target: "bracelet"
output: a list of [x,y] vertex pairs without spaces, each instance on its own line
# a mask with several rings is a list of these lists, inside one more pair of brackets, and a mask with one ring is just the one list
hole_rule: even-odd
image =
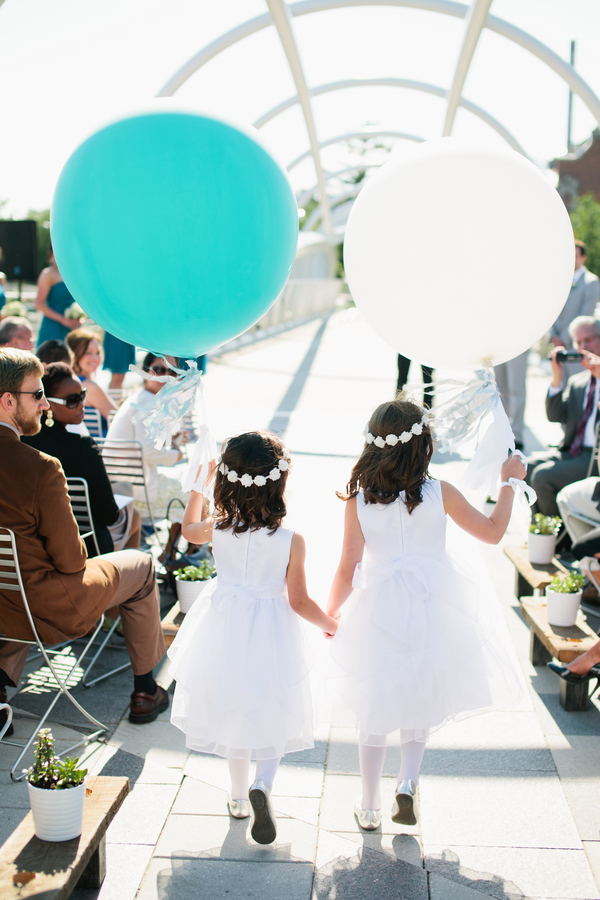
[[501,481],[500,488],[506,486],[511,488],[516,496],[517,493],[522,504],[530,507],[537,501],[537,495],[534,489],[523,481],[514,477],[510,477],[508,481],[502,482]]

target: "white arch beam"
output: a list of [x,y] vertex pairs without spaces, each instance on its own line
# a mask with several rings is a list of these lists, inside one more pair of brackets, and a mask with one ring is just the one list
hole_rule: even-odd
[[488,15],[492,0],[472,0],[466,19],[462,45],[458,57],[451,87],[447,95],[447,105],[445,119],[442,136],[450,136],[460,101],[465,81],[475,50]]
[[[447,92],[444,88],[421,82],[400,78],[384,77],[367,79],[351,79],[329,83],[312,88],[310,92],[313,97],[337,90],[360,87],[379,86],[386,86],[421,91],[442,98],[446,98]],[[500,134],[507,143],[515,150],[528,158],[525,151],[516,139],[501,123],[480,107],[461,97],[459,105],[480,118]],[[298,103],[298,97],[294,96],[277,105],[263,115],[252,124],[258,129],[277,116]]]
[[293,29],[292,18],[285,0],[266,0],[275,27],[286,56],[296,87],[298,98],[303,114],[308,134],[320,192],[324,226],[327,236],[331,238],[333,234],[333,229],[323,170],[320,158],[320,148],[313,115],[310,97]]
[[[319,145],[321,149],[336,143],[355,138],[388,137],[393,137],[419,143],[425,141],[425,138],[416,136],[393,130],[384,130],[377,128],[372,129],[350,132],[322,141]],[[294,160],[286,167],[288,172],[311,155],[312,150],[308,149]]]
[[[569,63],[565,61],[548,47],[526,32],[507,22],[489,14],[484,27],[521,46],[555,71],[588,108],[600,127],[600,99]],[[214,57],[239,41],[271,25],[271,18],[268,13],[241,24],[207,45],[185,63],[169,80],[156,96],[171,96],[197,71]],[[453,0],[300,0],[288,7],[292,16],[306,15],[326,10],[373,5],[414,8],[462,18],[466,16],[469,7]]]

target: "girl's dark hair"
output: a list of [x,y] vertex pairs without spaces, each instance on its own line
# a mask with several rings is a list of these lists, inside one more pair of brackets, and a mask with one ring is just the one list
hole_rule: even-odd
[[[428,468],[434,450],[431,432],[428,426],[423,425],[423,432],[419,435],[413,434],[410,440],[405,443],[399,442],[394,446],[387,445],[382,448],[367,443],[353,469],[344,494],[337,491],[338,498],[346,501],[357,495],[362,489],[366,503],[390,504],[397,499],[401,491],[405,492],[405,504],[410,514],[422,501],[422,485],[430,476]],[[375,438],[379,436],[384,439],[391,434],[398,436],[404,432],[409,432],[414,424],[421,422],[424,410],[414,402],[400,395],[394,400],[381,404],[373,413],[369,421],[368,430]]]
[[65,363],[61,362],[56,362],[48,365],[42,380],[44,391],[46,397],[53,397],[55,389],[61,382],[68,379],[77,377],[71,367]]
[[156,359],[160,359],[151,352],[147,352],[142,363],[142,367],[146,372]]
[[[215,516],[218,521],[215,527],[220,530],[233,529],[234,535],[266,527],[272,535],[281,524],[287,512],[284,499],[284,493],[287,479],[286,472],[281,472],[279,479],[274,481],[268,478],[265,485],[245,487],[238,481],[232,483],[217,467],[214,488]],[[273,468],[277,468],[279,460],[286,458],[286,451],[281,439],[267,431],[246,433],[227,440],[222,447],[221,459],[226,466],[240,476],[247,474],[253,477],[260,475],[267,477]]]
[[38,347],[36,351],[36,355],[41,362],[45,364],[49,364],[57,362],[63,362],[70,365],[72,358],[71,352],[67,344],[62,341],[54,339],[50,339],[43,342]]

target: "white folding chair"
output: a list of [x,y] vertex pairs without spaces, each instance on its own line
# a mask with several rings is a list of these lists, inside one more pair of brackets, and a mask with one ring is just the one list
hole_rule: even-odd
[[102,438],[103,435],[102,428],[101,412],[97,409],[92,407],[85,407],[84,412],[84,417],[83,421],[87,428],[90,435],[94,438]]
[[13,591],[20,594],[33,637],[29,639],[15,638],[3,630],[0,634],[0,639],[32,646],[37,646],[56,682],[57,688],[56,693],[41,718],[38,726],[24,745],[16,742],[0,738],[0,743],[19,747],[21,751],[11,769],[10,776],[15,781],[22,781],[25,774],[15,775],[22,760],[35,738],[38,730],[43,727],[59,698],[64,695],[83,716],[97,729],[65,750],[62,754],[67,754],[76,748],[96,739],[108,729],[87,711],[73,696],[67,686],[70,678],[80,664],[103,624],[102,616],[92,635],[86,643],[82,652],[69,669],[66,675],[61,675],[51,659],[52,655],[61,652],[53,646],[45,644],[39,637],[29,606],[19,566],[15,535],[10,529],[0,526],[0,591]]
[[152,528],[162,548],[163,545],[158,534],[149,498],[145,474],[142,447],[140,441],[111,440],[104,438],[97,441],[101,449],[105,467],[111,483],[122,481],[129,482],[133,487],[142,487]]
[[113,401],[119,406],[123,403],[126,398],[132,393],[132,390],[127,388],[109,388],[107,392]]
[[79,529],[81,538],[84,539],[91,538],[96,550],[96,556],[101,554],[92,517],[87,480],[77,477],[68,477],[66,480],[71,507]]

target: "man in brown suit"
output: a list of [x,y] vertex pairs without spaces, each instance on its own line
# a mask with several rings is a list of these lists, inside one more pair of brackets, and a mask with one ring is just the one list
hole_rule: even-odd
[[[65,476],[59,461],[21,442],[20,436],[38,433],[43,411],[49,407],[42,388],[43,365],[31,353],[15,349],[0,349],[0,525],[15,532],[20,567],[31,612],[41,639],[50,644],[83,636],[90,631],[103,612],[118,604],[122,619],[124,636],[132,665],[134,681],[129,720],[134,723],[151,722],[168,706],[168,694],[154,680],[152,671],[166,652],[160,623],[158,591],[151,557],[137,550],[114,552],[89,560],[70,506]],[[31,639],[32,635],[19,593],[0,591],[0,633],[19,639]],[[17,686],[25,663],[28,646],[14,642],[0,640],[0,702],[6,702],[6,686]]]

